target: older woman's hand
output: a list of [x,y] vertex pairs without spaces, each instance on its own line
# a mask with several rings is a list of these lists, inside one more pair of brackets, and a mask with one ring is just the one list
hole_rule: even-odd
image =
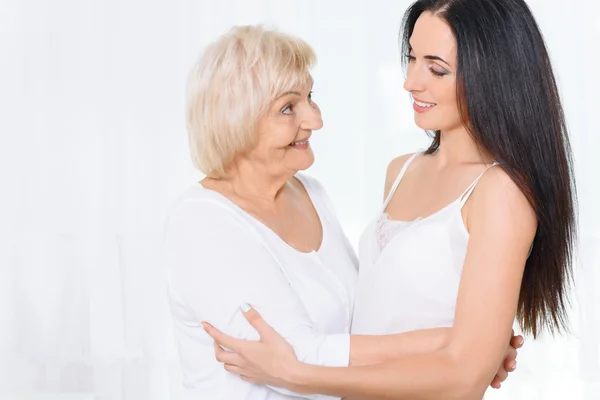
[[284,338],[269,325],[265,321],[255,309],[248,306],[243,309],[243,315],[256,330],[261,338],[257,341],[238,339],[223,333],[208,323],[204,322],[202,324],[207,333],[214,339],[214,347],[216,359],[224,364],[224,368],[228,371],[239,375],[242,380],[249,382],[281,387],[288,387],[289,377],[294,373],[294,367],[300,364],[292,347]]

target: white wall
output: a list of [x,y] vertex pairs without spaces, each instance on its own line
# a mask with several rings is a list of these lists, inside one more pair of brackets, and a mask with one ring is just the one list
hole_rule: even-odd
[[[78,1],[0,0],[0,217],[0,393],[46,392],[87,393],[99,399],[178,399],[178,370],[162,283],[159,256],[161,224],[170,202],[191,182],[199,178],[189,162],[183,116],[183,96],[186,73],[202,48],[234,24],[265,23],[301,36],[314,46],[320,60],[315,72],[315,98],[323,110],[325,126],[313,139],[317,161],[310,171],[326,185],[353,242],[380,204],[385,168],[391,158],[427,145],[427,137],[414,126],[408,96],[403,90],[397,35],[402,13],[411,2],[394,0],[319,0],[287,2],[278,0]],[[580,199],[581,244],[572,316],[573,336],[527,342],[519,357],[519,367],[500,391],[490,392],[488,399],[600,399],[600,268],[600,184],[599,134],[595,131],[600,84],[597,76],[600,23],[596,1],[535,0],[529,2],[546,37],[560,85],[574,146]]]

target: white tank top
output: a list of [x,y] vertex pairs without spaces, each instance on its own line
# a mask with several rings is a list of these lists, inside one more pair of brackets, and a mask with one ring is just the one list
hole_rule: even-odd
[[385,212],[387,206],[410,163],[421,153],[416,153],[407,160],[395,181],[379,213],[362,234],[359,245],[360,263],[352,328],[352,334],[389,334],[428,328],[452,326],[460,278],[469,238],[469,234],[464,225],[461,210],[481,177],[493,164],[481,173],[460,197],[432,215],[409,222],[390,220]]

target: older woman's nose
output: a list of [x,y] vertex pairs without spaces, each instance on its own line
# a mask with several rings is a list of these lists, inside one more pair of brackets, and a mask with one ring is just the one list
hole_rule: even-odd
[[301,125],[302,129],[312,130],[316,130],[321,129],[323,125],[323,121],[321,115],[320,109],[317,105],[313,103],[312,107],[308,108],[305,114],[305,116]]

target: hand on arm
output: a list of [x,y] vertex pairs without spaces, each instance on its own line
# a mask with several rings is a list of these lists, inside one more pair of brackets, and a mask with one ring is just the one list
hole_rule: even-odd
[[[253,308],[242,313],[250,324],[258,333],[260,337],[259,341],[253,341],[237,339],[223,333],[207,322],[202,323],[205,330],[215,341],[214,346],[216,359],[224,364],[224,368],[228,371],[240,375],[241,379],[250,382],[275,386],[279,386],[294,390],[290,383],[293,379],[294,371],[300,366],[293,349],[283,337],[262,319],[261,315]],[[393,345],[395,341],[400,349],[389,348],[381,353],[395,353],[397,358],[405,354],[415,354],[437,350],[444,347],[448,336],[449,328],[441,328],[428,330],[409,332],[405,334],[389,335],[382,335],[381,338],[387,338],[386,344]],[[513,332],[504,360],[492,382],[491,386],[498,389],[501,383],[507,378],[509,372],[513,371],[516,364],[517,349],[523,346],[523,336],[515,336]],[[364,345],[368,346],[369,339],[377,339],[379,336],[361,336]],[[409,335],[414,336],[403,342],[401,338]],[[390,361],[394,358],[387,356],[382,356]],[[410,343],[421,348],[412,347]]]
[[[344,368],[326,368],[296,363],[291,356],[280,366],[278,377],[270,382],[274,385],[282,385],[300,393],[321,393],[342,396],[376,398],[436,399],[442,397],[450,399],[480,399],[503,359],[515,314],[523,270],[529,249],[536,230],[536,219],[525,197],[502,171],[491,170],[479,183],[479,190],[472,196],[469,228],[470,240],[461,280],[456,310],[455,323],[448,346],[440,350],[425,354],[406,355],[394,361],[375,365]],[[271,357],[278,357],[274,351]]]
[[[279,265],[247,223],[226,207],[204,201],[195,201],[184,204],[174,213],[167,226],[165,241],[167,262],[172,290],[198,325],[203,320],[208,320],[233,337],[256,340],[259,336],[243,317],[239,310],[242,302],[250,302],[260,310],[266,321],[273,325],[293,347],[299,359],[307,363],[334,366],[347,366],[349,357],[349,333],[323,334],[314,328],[302,301],[291,287]],[[203,335],[207,346],[212,346],[212,341],[208,335]],[[288,395],[287,389],[272,388]],[[185,321],[188,325],[194,321]]]
[[486,387],[502,359],[515,314],[525,262],[537,228],[535,215],[525,197],[503,171],[493,168],[482,178],[470,201],[469,222],[470,239],[463,269],[456,308],[455,321],[449,345],[446,349],[428,354],[407,356],[398,361],[372,366],[330,369],[306,366],[294,370],[294,377],[290,385],[304,391],[368,397],[374,399],[380,398],[417,399],[481,399]]

